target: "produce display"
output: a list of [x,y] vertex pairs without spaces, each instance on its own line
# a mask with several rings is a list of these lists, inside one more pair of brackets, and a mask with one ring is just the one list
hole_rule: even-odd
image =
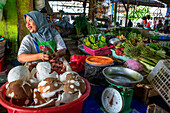
[[96,36],[94,35],[90,35],[89,37],[85,37],[84,41],[83,39],[83,44],[88,47],[94,50],[99,49],[101,47],[109,46],[108,45],[108,43],[106,41],[106,37],[101,35]]
[[[79,75],[79,74],[73,71],[68,71],[60,75],[55,72],[51,73],[51,66],[49,62],[41,62],[37,64],[36,68],[33,68],[31,72],[24,66],[17,66],[10,70],[8,77],[9,82],[6,86],[7,91],[6,91],[5,95],[5,99],[11,103],[17,105],[30,108],[37,108],[48,107],[57,106],[71,102],[81,97],[81,96],[86,90],[86,86],[85,82]],[[25,69],[24,70],[29,73],[27,75],[23,77],[22,73],[23,73],[21,69]],[[18,75],[19,76],[15,78],[11,78],[11,71],[14,75]]]
[[98,6],[94,8],[94,13],[96,14],[96,18],[105,18],[108,8],[109,7],[107,7],[103,5],[98,5]]
[[119,35],[119,40],[121,41],[121,45],[115,46],[114,46],[116,50],[115,49],[115,53],[119,56],[125,55],[130,58],[135,60],[141,63],[147,67],[147,69],[152,70],[156,64],[157,64],[159,60],[164,59],[168,57],[166,54],[166,53],[159,43],[151,43],[148,45],[144,42],[145,38],[141,34],[137,34],[132,32],[130,32],[127,38],[121,35],[120,37]]
[[160,40],[170,40],[170,35],[168,34],[157,32],[153,31],[149,31],[149,33],[151,36],[150,37],[151,39]]
[[[124,35],[125,31],[125,27],[122,27],[118,28],[112,29],[105,34],[107,35],[114,35],[119,36]],[[140,34],[140,31],[137,29],[132,29],[131,27],[127,27],[126,30],[126,38],[128,38],[129,33],[133,33]],[[143,35],[142,33],[141,35]]]

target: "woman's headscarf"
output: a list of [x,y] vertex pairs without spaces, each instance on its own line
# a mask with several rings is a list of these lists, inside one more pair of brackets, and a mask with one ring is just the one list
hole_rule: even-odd
[[31,36],[34,40],[35,38],[38,39],[39,42],[44,42],[53,40],[53,36],[54,37],[59,33],[55,30],[50,29],[50,25],[47,21],[43,14],[38,11],[32,11],[24,15],[25,23],[26,21],[26,16],[30,17],[35,23],[37,27],[37,32],[35,33],[30,33],[29,36]]

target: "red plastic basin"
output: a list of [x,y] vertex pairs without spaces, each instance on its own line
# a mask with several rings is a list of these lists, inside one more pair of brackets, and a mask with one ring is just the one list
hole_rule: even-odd
[[0,104],[8,110],[8,113],[80,113],[82,112],[83,104],[84,100],[89,96],[91,89],[89,82],[85,79],[83,78],[86,84],[86,91],[81,97],[74,101],[66,104],[54,107],[42,108],[27,108],[20,106],[15,105],[10,103],[6,100],[5,101],[5,97],[6,87],[5,87],[7,83],[3,84],[0,88]]

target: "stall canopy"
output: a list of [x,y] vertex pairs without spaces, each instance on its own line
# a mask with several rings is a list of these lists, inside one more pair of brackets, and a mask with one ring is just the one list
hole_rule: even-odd
[[[170,7],[170,1],[168,0],[129,0],[129,3],[129,4],[140,5],[148,6],[159,7]],[[121,2],[126,3],[128,2],[128,0],[111,0],[113,1],[117,1]]]
[[[129,3],[129,4],[142,5],[146,6],[161,7],[170,7],[170,0],[129,0]],[[91,0],[47,0],[50,1],[85,1],[89,2]],[[120,2],[127,3],[128,1],[128,0],[111,0],[109,1],[116,2]],[[105,1],[103,0],[95,0],[98,1]]]

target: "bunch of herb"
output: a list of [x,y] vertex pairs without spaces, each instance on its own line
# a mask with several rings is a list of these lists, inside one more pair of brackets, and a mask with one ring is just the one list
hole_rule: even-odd
[[87,22],[87,30],[89,35],[93,34],[97,34],[101,32],[94,26],[94,24]]
[[76,16],[75,22],[75,26],[77,34],[77,35],[84,34],[84,31],[87,31],[87,25],[88,21],[85,16],[78,16],[77,18]]
[[123,52],[124,52],[126,56],[133,58],[137,58],[140,54],[140,50],[137,48],[135,47],[137,46],[135,46],[130,43],[129,42],[128,40],[127,43],[126,41],[124,45],[125,49],[124,47]]

